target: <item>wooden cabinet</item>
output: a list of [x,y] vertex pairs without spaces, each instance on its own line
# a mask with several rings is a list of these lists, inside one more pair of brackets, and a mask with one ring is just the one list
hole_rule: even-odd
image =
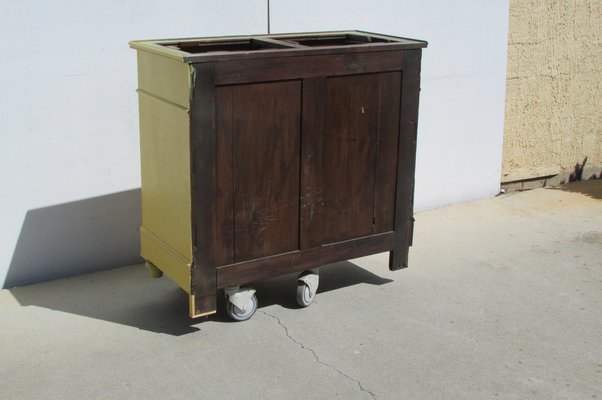
[[217,290],[283,274],[311,269],[329,263],[385,251],[390,251],[390,269],[406,268],[412,238],[414,173],[421,50],[427,42],[355,31],[130,42],[138,51],[141,143],[143,223],[141,230],[142,256],[169,276],[190,295],[191,317],[215,313]]

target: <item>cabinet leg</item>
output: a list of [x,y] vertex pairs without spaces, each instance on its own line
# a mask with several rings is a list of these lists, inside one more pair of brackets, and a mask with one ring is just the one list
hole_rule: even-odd
[[152,263],[150,261],[146,261],[145,266],[147,269],[149,273],[152,278],[159,278],[163,276],[163,272],[157,267]]

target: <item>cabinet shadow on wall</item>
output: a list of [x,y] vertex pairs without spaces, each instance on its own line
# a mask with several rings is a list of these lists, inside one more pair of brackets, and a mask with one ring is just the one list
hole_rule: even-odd
[[139,238],[138,229],[141,222],[140,199],[140,188],[31,210],[26,214],[3,286],[8,288],[142,262],[139,253]]

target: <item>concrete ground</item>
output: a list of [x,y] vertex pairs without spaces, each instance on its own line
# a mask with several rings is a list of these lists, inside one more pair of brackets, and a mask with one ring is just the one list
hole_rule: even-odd
[[187,297],[167,279],[150,280],[142,264],[0,292],[0,399],[359,399],[602,399],[602,180],[575,183],[560,189],[541,189],[418,213],[409,269],[390,273],[385,254],[325,266],[322,271],[320,292],[311,308],[299,309],[294,300],[295,276],[289,276],[257,284],[260,309],[249,322],[229,323],[222,308],[217,316],[201,321],[187,319]]

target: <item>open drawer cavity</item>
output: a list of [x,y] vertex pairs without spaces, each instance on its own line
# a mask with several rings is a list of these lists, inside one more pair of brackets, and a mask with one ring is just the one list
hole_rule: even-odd
[[375,36],[370,34],[356,33],[333,33],[331,34],[299,35],[275,35],[270,37],[266,37],[237,39],[228,39],[186,40],[175,42],[164,42],[159,44],[166,47],[192,54],[225,53],[242,52],[246,53],[270,50],[281,50],[295,48],[336,47],[345,46],[393,43],[397,41],[380,36]]
[[292,37],[287,36],[283,37],[279,37],[280,40],[285,41],[303,46],[312,47],[339,46],[360,45],[375,43],[390,43],[395,41],[380,37],[376,37],[368,34],[333,34],[331,35],[321,35]]
[[192,54],[208,53],[237,52],[251,52],[267,50],[287,49],[293,47],[290,43],[276,41],[269,39],[259,39],[252,38],[248,39],[237,40],[205,41],[186,41],[175,43],[164,43],[161,45],[172,48]]

